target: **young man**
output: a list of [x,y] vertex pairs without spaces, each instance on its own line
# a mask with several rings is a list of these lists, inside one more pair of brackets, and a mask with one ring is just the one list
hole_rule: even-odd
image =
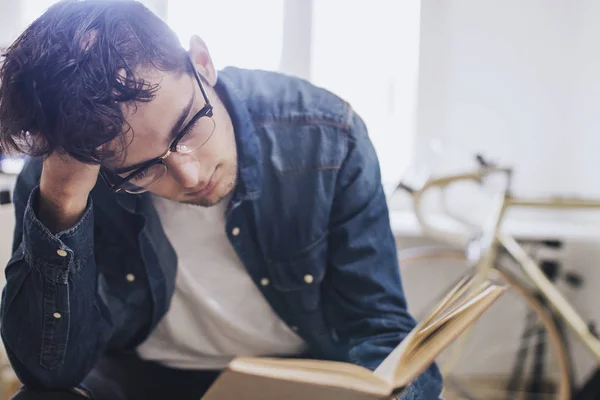
[[[69,1],[54,5],[19,37],[6,53],[1,72],[0,101],[0,137],[4,146],[33,155],[17,181],[14,197],[17,220],[14,239],[14,254],[6,268],[7,281],[2,300],[1,334],[12,365],[25,387],[15,399],[198,399],[235,355],[265,355],[311,357],[346,361],[374,369],[414,326],[404,298],[376,155],[362,121],[345,101],[304,81],[274,73],[227,68],[217,75],[204,42],[194,36],[186,53],[168,26],[137,2],[111,0]],[[434,365],[412,385],[406,399],[437,399],[442,386],[438,371]]]

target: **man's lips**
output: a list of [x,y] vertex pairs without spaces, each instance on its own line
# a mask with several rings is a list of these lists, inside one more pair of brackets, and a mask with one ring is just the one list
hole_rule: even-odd
[[215,176],[216,169],[215,169],[208,183],[201,189],[197,191],[193,192],[187,193],[187,196],[194,197],[199,197],[204,196],[210,193],[215,187],[217,183]]

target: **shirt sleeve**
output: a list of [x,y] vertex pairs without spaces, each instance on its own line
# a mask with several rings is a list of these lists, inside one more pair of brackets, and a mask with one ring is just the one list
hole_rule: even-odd
[[70,229],[54,234],[38,219],[36,211],[39,194],[38,181],[42,162],[32,161],[27,163],[16,184],[14,198],[16,225],[14,231],[13,254],[5,269],[6,279],[0,312],[1,335],[12,366],[19,378],[26,386],[36,389],[67,389],[80,383],[94,365],[110,331],[110,319],[103,303],[97,293],[97,272],[94,257],[94,211],[91,197],[80,220]]
[[[327,319],[342,344],[346,346],[348,361],[374,370],[417,324],[408,311],[398,264],[395,239],[391,230],[387,202],[382,185],[378,160],[364,124],[358,115],[351,113],[348,134],[347,154],[339,172],[329,228],[329,255],[327,301]],[[409,387],[403,399],[438,398],[442,385],[441,375],[435,363]]]

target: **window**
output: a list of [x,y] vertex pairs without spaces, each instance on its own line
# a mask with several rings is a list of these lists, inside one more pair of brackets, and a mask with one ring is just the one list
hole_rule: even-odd
[[417,86],[418,74],[420,1],[379,0],[369,3],[357,0],[327,0],[314,2],[311,79],[316,84],[331,90],[347,100],[365,121],[380,160],[384,185],[391,187],[400,177],[410,160],[415,129]]
[[251,1],[231,0],[169,0],[167,10],[167,21],[171,27],[177,34],[183,46],[188,47],[190,37],[194,34],[198,35],[206,42],[217,69],[230,65],[246,68],[257,69],[278,70],[281,56],[283,29],[283,10],[284,0],[255,0]]
[[[19,4],[15,7],[5,7],[2,11],[3,14],[8,13],[16,13],[11,17],[20,22],[21,30],[23,29],[41,15],[48,8],[60,0],[16,0],[14,1]],[[158,15],[164,14],[165,6],[167,0],[138,0]],[[4,20],[4,15],[0,18]]]
[[32,22],[42,14],[48,8],[59,0],[23,0],[21,4],[22,4],[21,15],[21,21],[24,28]]

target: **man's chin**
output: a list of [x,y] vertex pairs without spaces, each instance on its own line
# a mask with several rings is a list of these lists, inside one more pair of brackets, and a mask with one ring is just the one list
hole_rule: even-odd
[[209,194],[204,196],[200,196],[196,198],[186,198],[178,200],[182,203],[204,207],[212,207],[220,203],[230,196],[236,186],[237,180],[235,175],[229,180],[219,182],[215,188]]
[[[211,197],[200,197],[192,199],[185,199],[181,201],[182,203],[199,206],[204,207],[212,207],[219,204],[227,198],[232,191],[231,189],[225,193],[211,193]],[[215,190],[219,188],[215,188]]]
[[204,207],[211,207],[216,205],[222,202],[225,197],[226,196],[223,196],[216,199],[206,198],[202,198],[186,200],[182,201],[182,203],[199,206]]

